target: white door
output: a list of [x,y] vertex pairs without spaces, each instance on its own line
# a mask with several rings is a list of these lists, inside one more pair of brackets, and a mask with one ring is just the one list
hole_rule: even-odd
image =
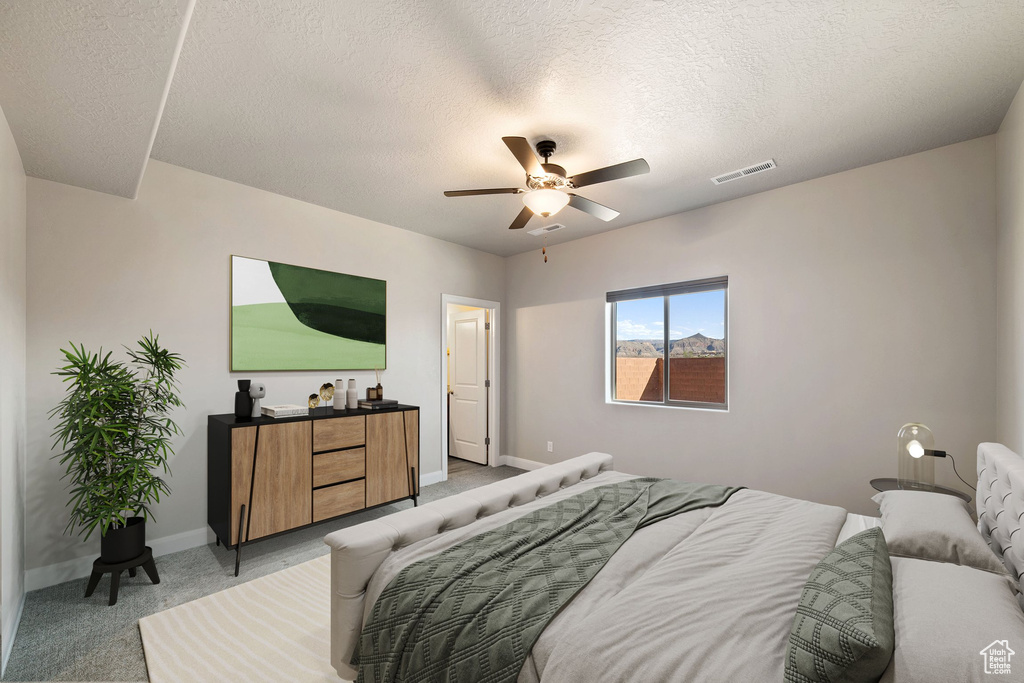
[[487,464],[487,449],[485,440],[487,436],[487,344],[484,309],[451,311],[450,368],[451,374],[450,427],[455,451],[450,455],[481,464]]

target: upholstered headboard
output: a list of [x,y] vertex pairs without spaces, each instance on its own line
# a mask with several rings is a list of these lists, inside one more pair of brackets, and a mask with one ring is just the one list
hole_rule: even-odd
[[357,672],[348,664],[362,629],[365,594],[370,579],[391,552],[426,538],[466,525],[497,512],[524,504],[612,469],[613,462],[611,454],[591,453],[413,508],[403,510],[379,519],[334,532],[324,539],[331,549],[331,663],[341,676],[354,679]]
[[[978,449],[977,467],[978,473],[977,508],[979,530],[1009,570],[1020,582],[1024,576],[1024,534],[1021,529],[1024,512],[1024,459],[1001,444],[991,443],[981,443]],[[1020,585],[1024,593],[1024,581]]]

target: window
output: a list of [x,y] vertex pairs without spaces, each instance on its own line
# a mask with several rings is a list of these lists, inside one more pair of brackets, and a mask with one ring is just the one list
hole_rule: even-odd
[[728,277],[716,278],[611,292],[606,295],[610,310],[612,350],[610,368],[612,400],[620,402],[720,409],[727,408]]

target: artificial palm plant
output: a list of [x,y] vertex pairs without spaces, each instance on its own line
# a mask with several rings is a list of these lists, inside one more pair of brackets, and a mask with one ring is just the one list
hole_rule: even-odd
[[175,375],[184,365],[183,357],[162,347],[151,331],[139,341],[137,350],[127,347],[128,361],[113,359],[111,353],[90,353],[81,345],[61,350],[68,363],[52,374],[61,376],[67,385],[65,397],[50,413],[59,420],[53,434],[59,460],[66,470],[64,477],[69,482],[71,515],[66,532],[84,531],[86,540],[98,527],[105,538],[109,529],[125,528],[130,517],[150,518],[152,506],[171,490],[159,474],[169,474],[168,459],[173,453],[171,438],[181,432],[169,413],[182,405]]

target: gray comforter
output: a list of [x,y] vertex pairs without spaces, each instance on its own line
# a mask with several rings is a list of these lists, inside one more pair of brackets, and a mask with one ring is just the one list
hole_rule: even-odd
[[[834,545],[846,515],[842,509],[745,489],[734,494],[725,505],[680,514],[635,532],[588,585],[554,618],[537,641],[519,676],[519,682],[666,681],[782,681],[787,639],[803,585],[812,568]],[[439,552],[463,540],[587,488],[632,478],[618,472],[608,472],[532,503],[490,516],[470,525],[409,546],[391,555],[369,583],[366,603],[368,612],[383,589],[405,566]]]

